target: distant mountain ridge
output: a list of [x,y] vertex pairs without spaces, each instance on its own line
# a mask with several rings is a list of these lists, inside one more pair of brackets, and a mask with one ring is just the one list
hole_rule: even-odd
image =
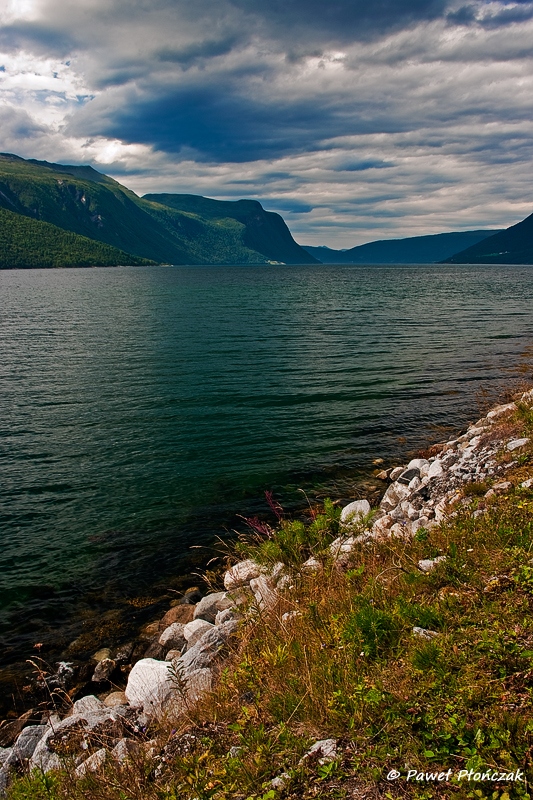
[[[94,265],[163,263],[184,264],[262,264],[270,262],[293,264],[316,263],[293,239],[283,219],[277,214],[265,211],[257,201],[224,202],[190,195],[154,195],[142,198],[113,179],[87,166],[63,165],[24,159],[12,154],[0,154],[0,208],[11,213],[2,215],[0,221],[1,237],[4,247],[0,255],[0,269],[15,266],[32,266],[39,261],[39,240],[42,245],[42,266],[85,266],[92,248],[87,239],[100,244],[93,248]],[[63,241],[64,248],[53,247],[49,231],[39,239],[38,231],[46,231],[36,223],[55,226],[57,238]],[[32,231],[32,253],[24,251],[30,226]]]
[[345,250],[336,250],[325,247],[317,247],[302,245],[305,250],[324,264],[381,264],[438,263],[461,250],[497,233],[495,230],[474,230],[476,231],[455,232],[388,240],[379,240]]
[[468,263],[477,264],[533,264],[533,214],[520,222],[474,245],[447,258],[443,263],[460,264]]

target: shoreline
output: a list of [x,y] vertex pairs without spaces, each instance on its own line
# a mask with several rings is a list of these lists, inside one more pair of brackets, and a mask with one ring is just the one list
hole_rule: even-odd
[[[219,658],[242,624],[252,624],[243,610],[250,601],[255,611],[265,615],[281,613],[287,604],[285,598],[294,581],[290,565],[278,562],[269,568],[249,558],[236,564],[224,573],[224,590],[204,594],[196,590],[185,594],[182,599],[173,601],[163,616],[144,626],[143,635],[129,647],[101,649],[86,665],[84,686],[70,692],[71,709],[63,720],[55,717],[55,730],[88,713],[129,724],[128,730],[140,729],[167,715],[172,709],[178,714],[196,704],[213,688],[224,664]],[[474,517],[485,512],[493,500],[519,486],[528,489],[533,483],[529,478],[517,484],[505,479],[512,468],[518,476],[529,460],[530,437],[516,436],[517,424],[511,420],[521,407],[533,410],[533,390],[529,390],[515,402],[499,405],[457,437],[431,446],[424,457],[411,459],[410,463],[380,471],[385,491],[373,516],[367,499],[354,500],[341,510],[337,536],[319,559],[312,555],[298,567],[300,574],[320,576],[327,558],[338,572],[349,570],[354,554],[361,548],[392,540],[409,545],[475,504]],[[0,727],[0,747],[17,749],[17,735],[38,725],[42,736],[29,762],[45,770],[58,768],[57,754],[48,748],[41,712],[33,712]],[[41,690],[66,698],[73,675],[65,663],[55,675],[40,672]],[[445,554],[417,561],[420,574],[432,574],[446,558]],[[186,695],[179,694],[167,675],[171,663],[187,681]],[[281,618],[285,625],[296,624],[300,613],[285,610]],[[422,638],[438,635],[420,628]],[[136,741],[126,734],[120,741]],[[89,771],[94,752],[86,761]]]

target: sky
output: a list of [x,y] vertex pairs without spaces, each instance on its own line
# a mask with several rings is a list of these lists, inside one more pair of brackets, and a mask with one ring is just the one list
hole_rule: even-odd
[[221,199],[253,198],[283,215],[298,243],[346,248],[374,240],[469,229],[506,227],[533,213],[531,182],[533,154],[533,0],[335,0],[6,0],[0,10],[0,151],[56,162],[90,164],[141,194],[149,192],[193,193]]

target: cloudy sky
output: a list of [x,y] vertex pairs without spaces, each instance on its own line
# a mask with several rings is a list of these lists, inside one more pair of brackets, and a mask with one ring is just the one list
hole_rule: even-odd
[[513,224],[533,212],[533,0],[344,0],[7,0],[0,11],[0,150],[27,157],[74,163],[90,163],[140,193],[159,191],[196,193],[223,199],[256,198],[284,216],[298,242],[347,248],[370,240]]

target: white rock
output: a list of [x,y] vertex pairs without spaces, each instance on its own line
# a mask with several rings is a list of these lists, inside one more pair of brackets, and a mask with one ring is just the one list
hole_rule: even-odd
[[322,567],[321,563],[314,557],[312,556],[303,563],[301,567],[302,571],[306,572],[311,574],[319,572]]
[[335,739],[324,739],[316,742],[304,756],[302,760],[318,756],[318,764],[324,764],[334,761],[337,755],[337,743]]
[[385,515],[373,522],[372,532],[376,537],[387,536],[390,529],[394,521],[390,515]]
[[418,564],[419,569],[423,572],[428,573],[435,569],[436,566],[443,561],[446,560],[446,556],[442,555],[437,557],[433,559],[424,559],[419,561]]
[[514,440],[507,443],[506,448],[509,451],[513,451],[522,447],[523,447],[529,443],[530,439],[528,437]]
[[502,494],[512,489],[513,485],[510,481],[500,481],[502,482],[495,483],[492,488],[495,493]]
[[412,492],[416,491],[421,485],[422,482],[420,478],[415,476],[410,482],[409,481],[408,487],[411,491]]
[[393,525],[390,529],[390,536],[395,538],[406,539],[410,538],[411,533],[409,527],[405,524],[398,522]]
[[494,422],[503,416],[517,410],[517,405],[513,402],[498,406],[492,410],[487,414],[487,419],[492,423]]
[[430,479],[436,478],[442,476],[443,472],[444,472],[441,460],[439,459],[435,459],[430,466],[428,470],[427,477]]
[[107,710],[105,704],[94,695],[88,695],[76,701],[73,705],[72,710],[72,714],[83,714],[95,712],[103,712]]
[[74,771],[75,776],[79,779],[91,772],[97,772],[104,766],[107,755],[105,748],[101,748],[80,764]]
[[428,640],[432,640],[440,635],[439,633],[434,631],[415,626],[412,630],[413,634],[418,637]]
[[394,483],[390,484],[381,501],[380,507],[387,512],[395,508],[402,500],[406,499],[410,496],[411,492],[408,487],[395,481]]
[[188,644],[189,647],[193,647],[206,632],[214,627],[213,624],[202,619],[195,619],[185,625],[183,631],[183,635]]
[[415,468],[419,470],[421,477],[427,474],[430,466],[429,460],[420,458],[416,458],[411,460],[407,466],[406,470]]
[[405,467],[398,466],[391,471],[389,475],[389,479],[394,482],[401,475],[404,470],[405,472]]
[[290,780],[290,775],[284,772],[278,776],[272,779],[269,784],[270,788],[278,791],[282,791],[288,784]]
[[176,622],[165,628],[159,639],[159,643],[164,647],[175,649],[181,649],[185,643],[186,640],[184,634],[185,625],[182,623]]
[[261,610],[267,611],[274,607],[278,599],[278,593],[270,580],[266,577],[262,575],[250,581],[250,588],[252,589],[258,605]]
[[128,760],[132,760],[139,759],[143,753],[143,749],[139,743],[131,739],[122,738],[111,751],[111,756],[120,763],[122,763]]
[[530,404],[533,403],[533,389],[522,394],[521,398],[521,402],[526,404]]
[[529,489],[529,488],[533,487],[533,477],[522,482],[520,485],[523,488]]
[[219,626],[230,620],[235,620],[238,618],[234,609],[233,608],[229,608],[224,610],[217,613],[215,620],[215,625]]
[[139,660],[134,666],[129,675],[125,693],[128,701],[131,706],[142,709],[149,716],[161,717],[176,691],[176,687],[168,663],[149,658]]
[[194,619],[203,619],[209,622],[214,623],[217,612],[230,607],[235,604],[229,596],[227,592],[218,592],[212,593],[204,597],[196,606],[194,613]]
[[224,585],[227,590],[231,590],[250,583],[251,580],[257,577],[261,574],[261,568],[256,562],[251,559],[247,559],[237,563],[226,572],[224,576]]
[[344,507],[341,512],[340,521],[347,525],[356,523],[369,514],[371,509],[369,502],[365,499],[361,499],[353,502]]

